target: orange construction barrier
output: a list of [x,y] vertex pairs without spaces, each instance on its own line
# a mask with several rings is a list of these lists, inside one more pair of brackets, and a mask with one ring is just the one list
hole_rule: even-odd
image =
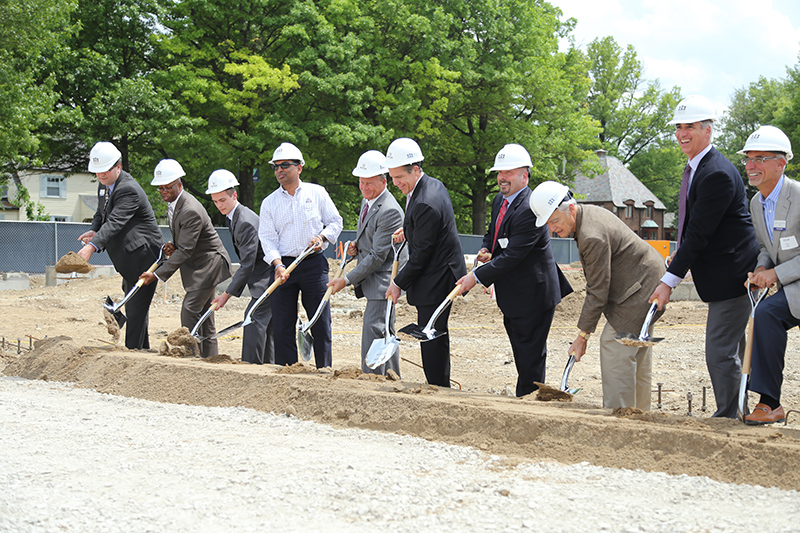
[[652,246],[666,259],[670,254],[670,240],[646,240],[646,242]]

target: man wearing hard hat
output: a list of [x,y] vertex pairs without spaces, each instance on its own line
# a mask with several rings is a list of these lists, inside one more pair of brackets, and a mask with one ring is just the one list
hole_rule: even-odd
[[[275,267],[275,279],[280,278],[284,281],[271,295],[272,300],[275,359],[277,365],[293,365],[298,359],[295,331],[298,296],[302,291],[302,304],[309,317],[314,314],[327,290],[328,276],[328,263],[322,252],[330,243],[335,243],[343,227],[342,218],[324,187],[299,180],[305,161],[300,150],[292,143],[282,143],[274,152],[270,163],[280,186],[263,200],[260,210],[259,235],[264,253],[264,260]],[[330,306],[326,306],[319,318],[311,328],[316,368],[330,367],[332,363],[332,342]],[[286,267],[310,245],[316,252],[304,259],[289,276],[285,273]]]
[[637,235],[612,212],[599,206],[578,204],[566,186],[553,181],[538,184],[531,195],[530,206],[536,217],[536,226],[546,226],[563,238],[574,235],[586,281],[586,295],[577,324],[579,332],[569,349],[579,362],[585,353],[590,336],[595,330],[601,315],[606,316],[606,324],[599,337],[599,349],[604,408],[632,407],[648,411],[651,401],[652,346],[626,346],[615,341],[619,331],[640,332],[650,306],[648,299],[665,271],[662,257],[655,249]]
[[[403,227],[395,233],[398,239],[403,235],[408,244],[409,260],[389,286],[385,295],[396,303],[402,290],[406,290],[408,303],[417,307],[418,324],[427,324],[439,305],[452,290],[456,281],[466,274],[464,257],[458,237],[452,204],[448,193],[443,183],[422,172],[421,165],[424,158],[418,144],[410,138],[400,138],[393,141],[388,148],[385,164],[394,183],[406,196],[407,200]],[[421,353],[425,376],[429,384],[450,387],[450,349],[448,322],[450,310],[449,305],[434,322],[434,328],[445,335],[421,343]]]
[[658,300],[660,310],[669,302],[672,289],[680,283],[690,268],[698,295],[708,306],[705,349],[707,366],[712,383],[717,408],[713,416],[738,418],[738,396],[745,342],[745,330],[750,312],[750,303],[743,283],[756,261],[758,248],[743,181],[734,166],[711,145],[713,123],[716,119],[714,107],[706,97],[690,95],[679,103],[669,124],[676,127],[675,134],[680,147],[689,160],[683,174],[679,202],[678,248],[661,282],[651,296],[650,301]]
[[490,171],[498,171],[497,180],[500,191],[493,200],[490,224],[477,258],[483,265],[460,279],[462,295],[478,283],[488,286],[494,284],[498,305],[503,313],[503,322],[511,344],[518,375],[515,395],[520,397],[538,390],[537,382],[544,384],[547,352],[546,343],[556,305],[573,290],[555,262],[546,228],[536,226],[536,218],[529,207],[531,190],[528,185],[532,161],[526,149],[518,144],[507,144],[496,154],[495,163]]
[[[175,159],[163,159],[155,168],[151,185],[156,186],[162,198],[168,205],[168,220],[174,241],[164,245],[164,251],[169,259],[158,267],[154,273],[145,272],[140,275],[146,286],[156,280],[166,281],[180,268],[182,285],[186,291],[181,310],[181,325],[191,330],[205,311],[209,308],[214,297],[217,284],[231,277],[231,261],[216,231],[206,210],[199,201],[183,189],[181,178],[186,175],[183,168]],[[202,357],[210,357],[218,354],[217,340],[211,338],[216,332],[213,314],[199,327],[198,336],[206,338],[199,344]]]
[[[367,304],[364,312],[361,345],[361,365],[363,373],[386,374],[389,369],[400,375],[399,347],[387,362],[373,369],[366,364],[366,357],[374,340],[385,338],[386,291],[389,286],[394,255],[392,251],[392,234],[402,226],[404,213],[395,199],[387,189],[387,169],[384,165],[386,157],[379,151],[371,150],[361,155],[352,173],[359,178],[359,187],[363,197],[361,204],[356,236],[348,250],[348,255],[357,255],[358,265],[346,275],[329,282],[334,294],[347,285],[353,285],[358,298],[367,297]],[[392,308],[389,322],[390,334],[394,334],[395,313]],[[408,255],[404,248],[400,258],[400,266],[404,265]]]
[[[78,238],[84,245],[78,254],[88,261],[95,251],[107,251],[115,268],[123,278],[122,287],[123,293],[127,294],[138,280],[139,274],[156,260],[162,239],[151,205],[146,194],[136,180],[121,168],[121,153],[111,142],[99,142],[91,149],[88,170],[96,174],[98,181],[98,207],[92,221],[91,229]],[[125,344],[128,349],[146,349],[150,348],[148,333],[148,312],[155,290],[155,286],[139,290],[125,305],[127,320]]]
[[768,424],[785,421],[785,413],[780,401],[788,329],[800,325],[800,211],[800,184],[783,174],[786,164],[793,157],[790,140],[780,129],[772,126],[762,126],[748,137],[744,147],[739,153],[745,156],[743,160],[750,185],[757,187],[759,191],[751,200],[750,207],[760,250],[754,271],[748,273],[749,283],[757,287],[765,288],[777,285],[778,291],[758,305],[755,312],[750,383],[750,390],[761,394],[760,400],[751,414],[745,416],[745,423],[752,425]]
[[[235,187],[240,184],[232,172],[224,169],[217,169],[209,177],[206,193],[210,195],[215,205],[225,217],[240,264],[225,291],[212,302],[222,309],[231,296],[240,297],[246,285],[249,289],[251,300],[246,310],[246,314],[258,298],[265,292],[271,281],[273,272],[272,266],[264,261],[264,255],[258,235],[259,217],[252,210],[238,202],[238,197]],[[271,302],[267,297],[252,314],[252,323],[243,329],[242,360],[254,364],[274,364],[274,353]]]

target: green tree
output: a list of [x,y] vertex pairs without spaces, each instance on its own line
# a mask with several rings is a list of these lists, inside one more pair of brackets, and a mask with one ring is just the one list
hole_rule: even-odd
[[783,129],[788,125],[791,130],[791,124],[787,124],[791,106],[793,93],[786,80],[768,79],[762,76],[757,82],[752,82],[748,86],[736,89],[732,95],[731,102],[718,126],[718,133],[715,144],[722,153],[737,166],[746,182],[745,168],[738,162],[742,157],[735,152],[741,150],[750,134],[762,125],[771,124]]
[[658,80],[652,81],[645,80],[643,67],[632,45],[628,45],[624,52],[612,37],[597,38],[589,44],[586,53],[590,63],[589,74],[593,81],[588,98],[590,114],[599,121],[602,128],[599,138],[603,147],[624,163],[629,163],[652,143],[656,143],[672,130],[667,124],[680,97],[680,89],[674,86],[670,91],[663,91]]

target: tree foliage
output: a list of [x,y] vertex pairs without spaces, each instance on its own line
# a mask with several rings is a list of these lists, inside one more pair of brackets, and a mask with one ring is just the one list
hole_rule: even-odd
[[627,164],[654,143],[659,145],[662,138],[673,130],[667,124],[680,98],[680,90],[676,86],[667,92],[662,89],[658,80],[649,81],[645,78],[642,63],[638,59],[635,49],[630,45],[624,51],[611,36],[596,39],[589,44],[586,53],[590,63],[589,74],[593,81],[588,98],[590,114],[599,121],[602,129],[599,136],[602,147]]

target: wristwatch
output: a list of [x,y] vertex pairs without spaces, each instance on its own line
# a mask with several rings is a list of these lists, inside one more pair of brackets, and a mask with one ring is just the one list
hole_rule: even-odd
[[583,338],[587,341],[588,341],[591,335],[591,333],[588,333],[584,331],[580,331],[579,334],[579,336]]

